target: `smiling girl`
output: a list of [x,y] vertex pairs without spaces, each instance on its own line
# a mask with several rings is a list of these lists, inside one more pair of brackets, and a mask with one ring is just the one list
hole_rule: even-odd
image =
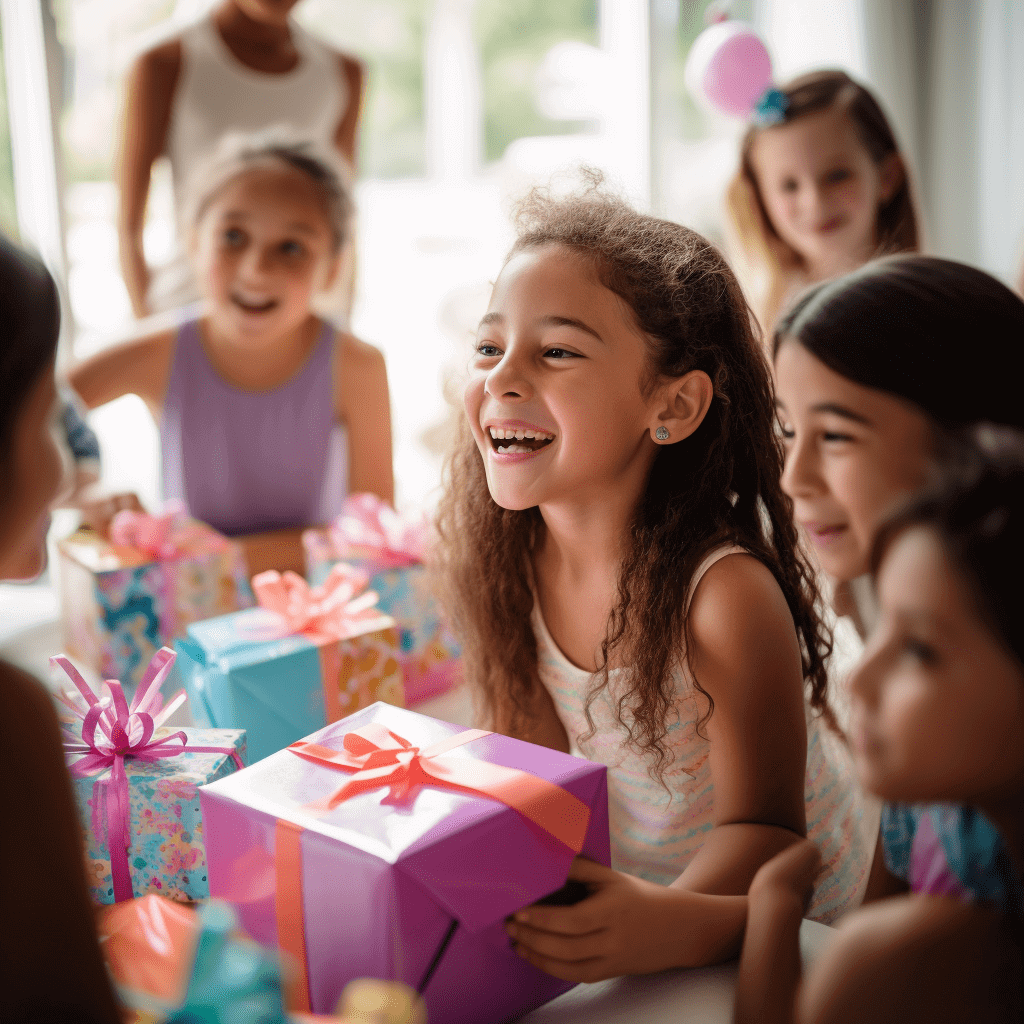
[[905,165],[892,130],[875,97],[843,72],[829,70],[802,75],[781,88],[782,119],[778,123],[753,125],[742,139],[739,171],[728,189],[728,209],[743,253],[739,262],[750,262],[758,297],[755,308],[766,332],[770,332],[783,305],[799,288],[852,270],[878,254],[914,251],[919,247],[919,230]]
[[864,657],[851,679],[857,769],[864,787],[902,808],[900,832],[887,847],[887,859],[902,869],[911,892],[851,914],[807,976],[801,980],[797,934],[804,904],[818,855],[809,844],[795,845],[767,864],[754,879],[737,990],[736,1024],[911,1022],[1020,1020],[1022,1007],[1021,940],[1024,852],[1024,649],[1019,579],[1024,521],[1024,437],[1018,435],[1012,448],[964,474],[959,473],[885,523],[871,558],[881,613]]
[[462,635],[466,671],[492,728],[567,751],[573,749],[608,766],[613,869],[578,860],[571,873],[591,894],[575,907],[532,906],[516,915],[509,932],[522,956],[558,977],[576,981],[710,962],[735,955],[743,928],[747,885],[764,860],[807,833],[821,846],[826,864],[814,899],[814,915],[828,920],[859,900],[870,851],[858,832],[859,811],[827,729],[824,659],[829,645],[814,611],[814,580],[799,558],[790,508],[780,489],[781,451],[774,433],[771,381],[736,282],[719,252],[689,229],[639,214],[593,189],[560,202],[535,195],[522,208],[519,237],[494,286],[477,338],[465,393],[466,416],[439,510],[439,561],[450,609]]
[[878,260],[851,274],[807,291],[778,324],[774,340],[777,408],[787,456],[781,485],[793,501],[794,513],[827,576],[837,585],[837,612],[853,616],[864,633],[872,602],[856,600],[878,524],[894,505],[922,487],[940,459],[950,431],[981,421],[1024,427],[1024,405],[1011,367],[1017,364],[1024,341],[1024,301],[997,280],[973,267],[932,257],[907,255]]
[[252,574],[267,568],[302,570],[301,529],[335,515],[348,488],[393,500],[389,396],[383,356],[379,351],[316,317],[310,302],[333,281],[351,209],[350,199],[327,160],[299,147],[236,138],[198,175],[191,206],[193,259],[208,302],[203,317],[103,352],[73,369],[69,381],[91,409],[130,392],[143,397],[160,426],[165,497],[183,499],[193,516],[243,541]]

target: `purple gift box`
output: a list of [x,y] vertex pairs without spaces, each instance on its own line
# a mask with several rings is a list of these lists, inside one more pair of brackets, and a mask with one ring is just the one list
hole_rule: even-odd
[[[605,766],[501,735],[459,727],[383,703],[377,703],[248,768],[200,789],[211,895],[235,903],[243,926],[260,944],[280,948],[297,963],[296,1009],[331,1012],[348,982],[361,976],[400,980],[424,995],[430,1020],[454,1024],[505,1021],[524,1013],[572,987],[531,966],[513,952],[503,924],[508,915],[563,886],[576,851],[600,863],[609,864],[608,808]],[[470,791],[478,787],[503,794],[500,799]]]

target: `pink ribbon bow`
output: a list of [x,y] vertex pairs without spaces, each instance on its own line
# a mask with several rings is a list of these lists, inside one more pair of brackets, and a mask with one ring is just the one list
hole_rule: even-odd
[[341,563],[334,566],[322,585],[312,589],[304,578],[289,570],[283,574],[271,569],[252,578],[252,586],[259,604],[283,617],[288,633],[315,631],[341,638],[359,631],[360,623],[381,613],[374,608],[379,597],[375,591],[363,591],[368,581],[366,576],[348,565]]
[[308,806],[315,812],[331,811],[343,801],[364,792],[385,787],[390,791],[381,803],[398,805],[409,802],[421,786],[428,785],[490,798],[508,805],[578,854],[583,847],[590,816],[587,804],[555,783],[531,773],[475,759],[443,756],[451,750],[492,733],[475,729],[462,732],[422,749],[377,722],[344,734],[342,751],[300,740],[286,748],[297,755],[322,767],[355,773],[329,797]]
[[109,528],[109,539],[116,546],[134,548],[157,560],[172,558],[180,553],[181,549],[172,532],[183,514],[183,508],[177,504],[158,515],[132,510],[122,510],[112,518]]
[[106,680],[99,697],[65,656],[50,657],[50,663],[62,669],[77,689],[77,694],[62,690],[58,697],[74,718],[82,721],[80,734],[71,728],[64,727],[64,750],[70,773],[77,778],[95,775],[109,769],[109,778],[98,780],[94,786],[93,829],[99,836],[99,807],[104,807],[115,902],[133,898],[128,858],[131,843],[129,788],[124,763],[126,759],[154,762],[184,752],[230,753],[238,769],[244,766],[233,747],[191,746],[184,730],[155,739],[154,733],[186,699],[184,691],[179,691],[165,707],[159,690],[175,661],[176,654],[165,646],[154,655],[129,705],[119,680]]
[[340,557],[345,558],[347,548],[371,549],[378,571],[412,565],[422,561],[428,533],[428,521],[424,515],[409,517],[401,515],[374,494],[360,493],[347,498],[339,515],[331,526],[330,535]]

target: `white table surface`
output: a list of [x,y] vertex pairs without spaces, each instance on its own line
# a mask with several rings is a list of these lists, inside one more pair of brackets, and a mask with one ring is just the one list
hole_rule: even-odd
[[[521,1024],[731,1024],[736,970],[736,961],[722,965],[701,969],[668,971],[657,974],[613,979],[597,983],[580,985],[521,1019]],[[802,959],[805,967],[815,959],[835,932],[832,928],[806,919],[801,925],[800,940]]]
[[[521,1019],[523,1024],[731,1024],[736,962],[709,968],[671,971],[650,975],[613,979],[598,983],[580,985]],[[0,657],[16,663],[52,686],[60,684],[60,678],[52,673],[47,658],[61,651],[61,636],[57,616],[57,601],[52,589],[45,581],[30,585],[0,584]],[[453,691],[417,705],[416,711],[458,724],[470,725],[470,707],[464,691]],[[804,920],[800,935],[802,958],[806,966],[826,944],[833,930],[824,925]],[[192,724],[186,707],[175,714],[171,724],[178,726]],[[88,679],[96,676],[83,668]]]

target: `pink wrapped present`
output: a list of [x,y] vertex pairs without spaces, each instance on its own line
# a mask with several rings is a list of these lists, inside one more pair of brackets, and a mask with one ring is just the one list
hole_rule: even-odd
[[115,677],[130,687],[137,684],[154,653],[163,645],[183,636],[189,624],[253,604],[243,554],[239,545],[175,508],[159,516],[123,510],[112,521],[109,539],[89,530],[80,530],[59,543],[62,630],[66,650],[105,677]]
[[430,1020],[454,1024],[510,1020],[571,987],[530,965],[512,951],[503,923],[507,915],[561,888],[577,852],[606,865],[609,861],[608,814],[605,766],[483,730],[467,730],[380,702],[202,790],[211,894],[235,903],[244,929],[262,945],[281,948],[298,968],[306,1007],[321,1013],[333,1007],[348,981],[361,976],[395,979],[422,993]]
[[351,564],[369,577],[369,585],[378,593],[379,607],[396,620],[399,632],[399,655],[407,703],[411,705],[443,692],[461,680],[460,649],[446,624],[429,585],[424,561],[431,529],[425,515],[402,516],[372,493],[350,495],[337,519],[326,529],[309,529],[302,534],[308,577],[313,584],[321,582],[336,563]]

